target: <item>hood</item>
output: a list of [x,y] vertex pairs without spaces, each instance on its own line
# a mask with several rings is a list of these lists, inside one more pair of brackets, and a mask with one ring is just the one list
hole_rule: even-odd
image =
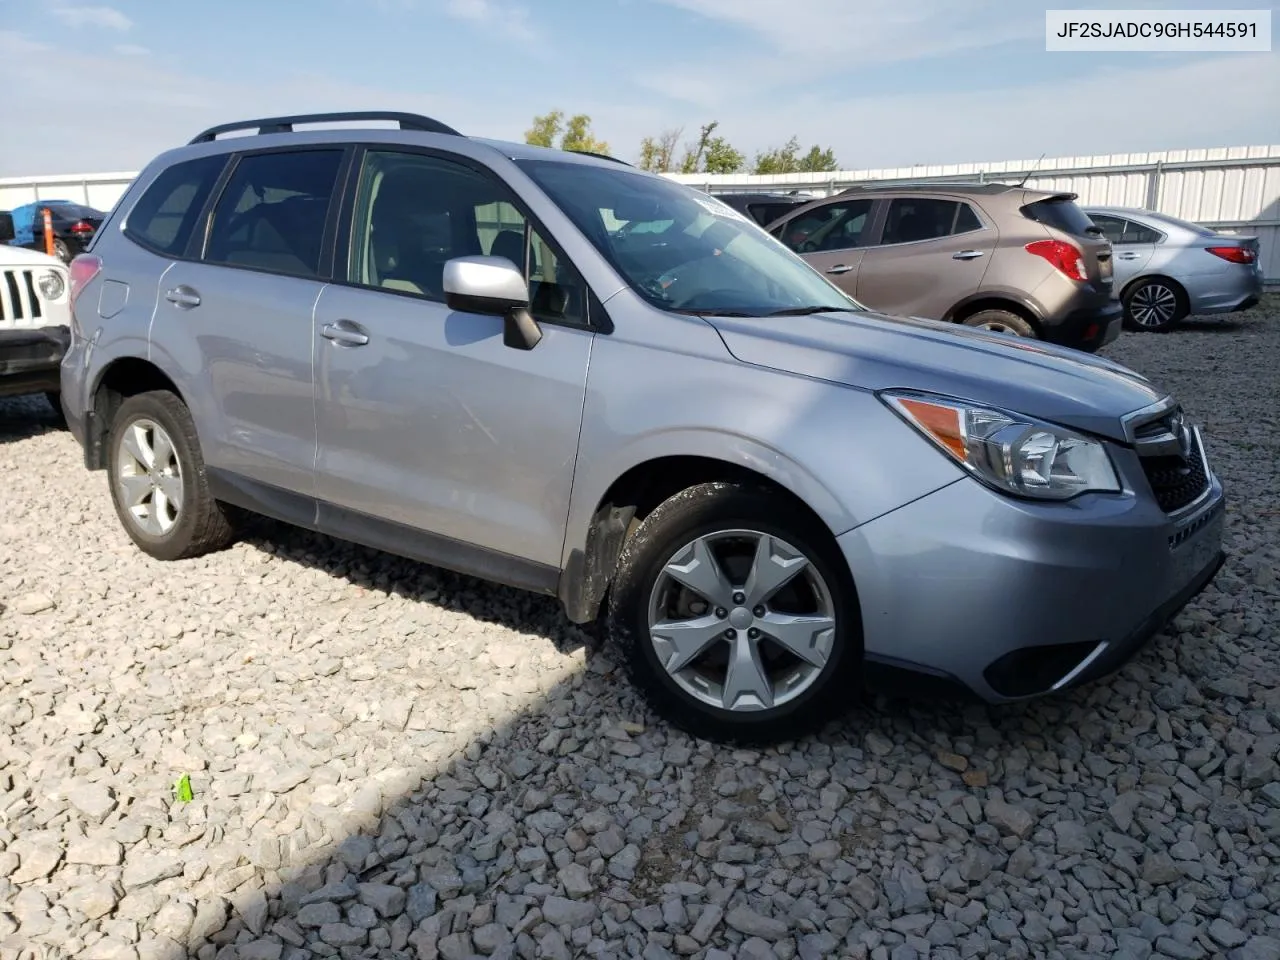
[[59,259],[41,252],[0,242],[0,266],[24,266],[37,267],[41,266],[66,268],[65,264]]
[[836,313],[768,318],[708,317],[735,358],[745,363],[875,391],[892,388],[928,391],[1016,412],[1124,442],[1121,416],[1162,400],[1166,393],[1135,372],[1112,361],[1066,347],[931,320],[892,317],[870,312],[863,314]]

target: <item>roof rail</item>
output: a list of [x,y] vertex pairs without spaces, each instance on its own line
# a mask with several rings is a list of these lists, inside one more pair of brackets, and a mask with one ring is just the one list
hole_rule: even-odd
[[632,166],[632,164],[607,154],[597,152],[581,150],[568,150],[570,152],[618,163],[623,165]]
[[218,125],[203,131],[188,143],[194,144],[214,141],[219,134],[256,128],[258,135],[293,131],[294,124],[307,123],[320,123],[363,120],[397,121],[401,130],[438,133],[462,136],[459,132],[438,121],[428,117],[410,113],[385,111],[345,111],[254,119]]

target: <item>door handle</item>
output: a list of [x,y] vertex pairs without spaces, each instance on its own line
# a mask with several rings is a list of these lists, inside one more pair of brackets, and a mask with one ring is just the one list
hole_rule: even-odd
[[972,250],[964,250],[956,252],[952,255],[952,259],[963,260],[970,260],[978,258],[984,255],[984,251]]
[[1130,252],[1116,254],[1116,259],[1127,260],[1134,260],[1139,259],[1140,255],[1138,253]]
[[839,264],[825,271],[826,273],[831,275],[842,274],[852,271],[855,267],[852,265]]
[[193,289],[184,285],[180,285],[165,292],[165,296],[168,301],[181,308],[190,308],[200,305],[201,299],[198,293]]
[[321,335],[326,338],[337,343],[349,346],[361,346],[369,343],[369,336],[359,330],[337,324],[325,324],[321,330]]

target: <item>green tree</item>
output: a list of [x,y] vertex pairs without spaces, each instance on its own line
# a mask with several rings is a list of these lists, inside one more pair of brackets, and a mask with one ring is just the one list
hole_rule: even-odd
[[566,121],[563,111],[556,109],[544,115],[535,116],[531,127],[525,131],[525,142],[532,145],[587,152],[608,153],[609,148],[607,142],[596,139],[591,130],[591,117],[585,114],[574,115]]
[[608,154],[609,146],[607,142],[595,138],[591,130],[591,118],[585,114],[578,114],[570,118],[566,125],[565,132],[560,145],[560,149],[592,153]]
[[676,148],[682,131],[681,127],[665,131],[657,137],[645,137],[641,142],[639,161],[639,167],[645,171],[664,173],[674,170]]
[[805,156],[799,160],[799,172],[828,172],[835,171],[840,169],[838,162],[831,148],[822,149],[817,145],[813,145]]
[[722,137],[712,135],[718,126],[718,121],[713,121],[701,127],[698,140],[687,146],[680,167],[680,171],[687,174],[700,172],[713,173],[732,173],[740,171],[745,166],[745,156]]
[[532,127],[525,132],[525,140],[527,144],[545,147],[553,147],[557,136],[560,134],[563,122],[563,112],[559,110],[553,110],[547,114],[534,117]]
[[770,175],[803,172],[827,172],[839,169],[839,164],[831,148],[824,149],[816,145],[812,146],[806,154],[801,155],[799,139],[793,135],[782,147],[771,148],[756,155],[753,173],[757,174]]

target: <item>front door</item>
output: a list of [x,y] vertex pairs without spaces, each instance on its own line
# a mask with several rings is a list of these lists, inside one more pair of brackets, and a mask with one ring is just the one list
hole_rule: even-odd
[[860,248],[868,232],[873,208],[873,199],[836,199],[827,204],[806,210],[772,230],[775,236],[848,294],[854,297],[863,252]]
[[890,199],[879,243],[865,249],[854,297],[870,308],[893,315],[943,319],[958,302],[978,291],[999,237],[996,227],[983,223],[971,204],[960,200],[910,195]]
[[[455,160],[421,153],[371,149],[364,157],[354,207],[346,285],[326,287],[317,304],[313,340],[316,376],[317,496],[326,504],[398,525],[405,537],[430,534],[436,547],[405,551],[429,559],[444,541],[558,570],[561,556],[592,343],[584,281],[530,225],[504,184]],[[526,271],[531,287],[532,313],[544,325],[542,342],[528,351],[504,346],[502,318],[452,310],[443,301],[442,267],[450,257],[477,254],[504,256]]]

